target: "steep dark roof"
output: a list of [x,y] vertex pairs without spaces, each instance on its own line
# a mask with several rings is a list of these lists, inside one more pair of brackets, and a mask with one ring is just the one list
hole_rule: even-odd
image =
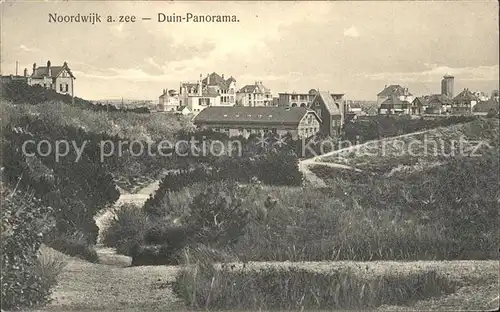
[[[62,65],[64,66],[51,66],[51,74],[50,78],[54,78],[58,77],[61,72],[65,69],[67,70],[70,75],[73,79],[76,79],[69,68],[66,63]],[[30,76],[33,78],[38,78],[49,77],[48,72],[48,67],[44,66],[46,67],[38,67],[35,69],[35,73]]]
[[216,97],[220,95],[214,90],[210,89],[206,89],[202,91],[202,96],[207,97]]
[[422,97],[414,97],[416,98],[412,101],[412,105],[413,104],[418,102],[423,105],[427,105],[428,103],[427,98],[424,96],[420,96]]
[[499,111],[500,106],[498,101],[496,101],[492,98],[491,98],[487,101],[482,101],[475,105],[473,109],[474,112],[482,112]]
[[232,76],[226,80],[225,80],[218,74],[214,72],[207,77],[202,80],[203,85],[208,86],[218,86],[222,89],[228,89],[231,82],[236,81]]
[[[400,96],[405,95],[405,88],[399,85],[392,85],[385,87],[381,92],[376,95],[378,96]],[[406,94],[409,95],[413,95],[410,93]]]
[[463,102],[478,101],[477,97],[469,90],[465,89],[467,90],[464,90],[455,97],[453,99],[454,102]]
[[264,93],[269,91],[270,90],[263,85],[261,84],[253,84],[251,85],[247,85],[241,88],[238,92],[241,93]]
[[441,94],[434,94],[425,96],[424,97],[426,104],[431,106],[440,105],[450,105],[452,102],[451,98],[448,97],[448,96]]
[[340,107],[341,103],[336,103],[334,99],[330,93],[328,92],[322,91],[318,91],[316,94],[315,98],[313,99],[313,103],[317,100],[315,99],[321,100],[324,104],[328,111],[329,111],[330,115],[341,115],[341,112]]
[[298,125],[299,123],[306,114],[310,113],[314,114],[319,122],[319,118],[314,112],[302,107],[285,108],[279,107],[208,107],[200,112],[194,119],[194,124],[233,124],[237,125],[254,124],[285,125]]
[[252,93],[256,92],[257,93],[262,93],[257,85],[247,85],[243,87],[237,92],[242,93]]

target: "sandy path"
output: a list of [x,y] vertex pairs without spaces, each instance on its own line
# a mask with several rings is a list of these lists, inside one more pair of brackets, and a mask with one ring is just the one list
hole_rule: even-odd
[[326,166],[332,168],[354,170],[361,173],[360,169],[341,164],[328,161],[329,162],[324,162],[323,160],[328,158],[334,156],[353,151],[361,148],[364,146],[373,146],[373,144],[380,144],[380,143],[402,138],[409,137],[422,134],[434,130],[430,129],[428,130],[410,133],[392,137],[385,138],[378,140],[374,140],[370,141],[360,144],[351,146],[320,155],[312,158],[306,159],[299,161],[299,169],[304,175],[305,181],[310,185],[314,187],[327,187],[326,183],[309,169],[312,166]]
[[103,213],[99,215],[95,218],[96,223],[100,230],[100,234],[98,238],[98,245],[102,240],[101,234],[103,230],[107,225],[108,221],[114,216],[115,210],[119,208],[122,204],[127,203],[131,203],[137,205],[138,207],[142,207],[146,200],[157,190],[159,186],[160,180],[154,182],[143,188],[136,193],[131,194],[120,188],[120,196],[119,198],[112,208],[107,210]]
[[[64,271],[59,278],[59,282],[53,293],[53,302],[41,311],[163,311],[183,309],[183,304],[172,292],[169,282],[174,280],[178,267],[158,266],[130,267],[122,267],[111,265],[90,263],[76,259],[70,259]],[[126,262],[128,257],[122,256]]]

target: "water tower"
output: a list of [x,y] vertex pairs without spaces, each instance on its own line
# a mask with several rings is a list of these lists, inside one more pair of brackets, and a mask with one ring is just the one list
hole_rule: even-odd
[[454,77],[448,74],[444,76],[441,82],[441,94],[446,96],[449,98],[453,98],[454,94],[453,95],[454,83]]

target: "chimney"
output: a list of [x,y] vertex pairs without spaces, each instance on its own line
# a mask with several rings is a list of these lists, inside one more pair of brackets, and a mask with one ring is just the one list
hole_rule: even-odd
[[51,64],[50,60],[48,61],[47,62],[47,67],[48,75],[49,77],[53,76],[50,74],[52,73],[51,70]]
[[[201,96],[202,94],[202,88],[203,90],[202,81],[202,74],[200,74],[200,76],[198,86],[198,95]],[[207,85],[208,83],[208,77],[207,79]]]
[[24,70],[24,77],[27,77],[28,75],[28,71],[26,67]]
[[18,75],[18,69],[19,63],[20,62],[16,61],[16,72],[15,73],[17,77]]
[[34,63],[33,66],[33,75],[35,75],[36,71],[36,63]]
[[224,74],[221,75],[222,79],[224,79]]

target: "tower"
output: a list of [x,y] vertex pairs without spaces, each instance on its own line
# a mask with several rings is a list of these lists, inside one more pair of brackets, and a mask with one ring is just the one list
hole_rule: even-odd
[[441,94],[448,97],[449,98],[453,98],[454,94],[454,90],[453,92],[454,86],[454,77],[450,75],[445,75],[442,80],[441,83]]

